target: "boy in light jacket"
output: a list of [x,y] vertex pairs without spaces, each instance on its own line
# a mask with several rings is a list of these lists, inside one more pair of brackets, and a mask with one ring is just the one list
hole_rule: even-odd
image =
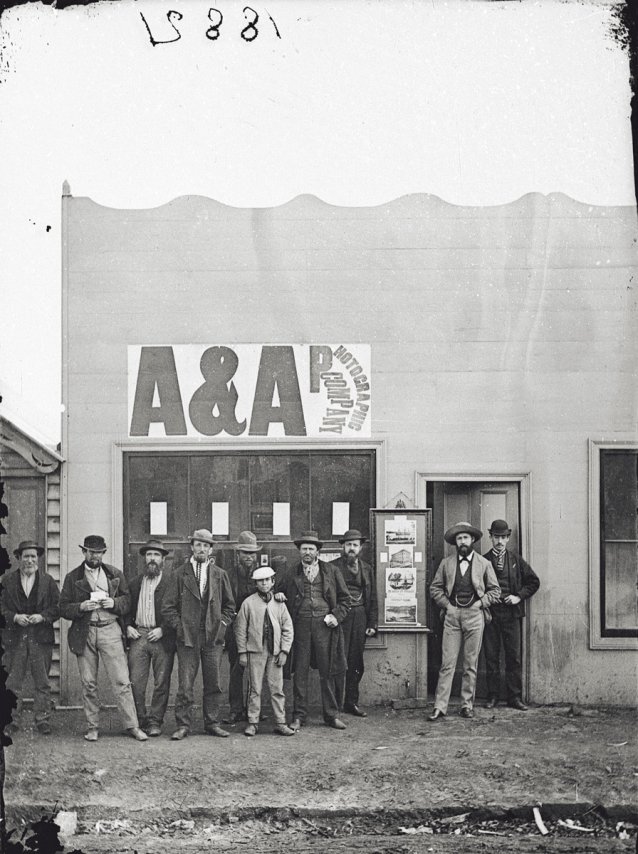
[[257,734],[261,708],[261,694],[264,676],[268,682],[275,721],[274,733],[287,736],[296,732],[285,724],[285,697],[283,687],[283,669],[292,645],[294,632],[292,620],[285,604],[274,600],[272,592],[275,572],[270,566],[260,566],[253,571],[252,578],[258,590],[243,601],[234,623],[234,629],[240,665],[248,668],[249,680],[248,713],[248,724],[243,734],[253,736]]

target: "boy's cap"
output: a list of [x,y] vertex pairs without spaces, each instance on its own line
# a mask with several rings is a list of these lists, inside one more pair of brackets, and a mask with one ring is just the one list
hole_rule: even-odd
[[251,576],[254,581],[270,578],[275,575],[274,571],[271,567],[267,566],[260,566],[253,571]]

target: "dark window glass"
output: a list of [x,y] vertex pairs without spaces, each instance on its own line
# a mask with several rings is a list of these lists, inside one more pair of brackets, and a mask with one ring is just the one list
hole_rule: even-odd
[[212,529],[212,502],[227,502],[229,506],[229,539],[236,539],[239,532],[247,528],[246,522],[249,504],[248,479],[249,457],[236,455],[211,454],[192,456],[190,460],[191,526],[193,530],[200,528]]
[[127,500],[128,504],[128,534],[129,540],[144,542],[150,537],[150,502],[167,502],[167,537],[180,538],[188,533],[188,470],[186,457],[174,455],[145,455],[131,455],[129,459]]
[[344,452],[340,454],[316,454],[311,457],[311,483],[310,487],[311,513],[311,527],[316,530],[327,540],[335,540],[339,535],[332,532],[332,502],[346,502],[350,504],[349,527],[359,529],[365,536],[369,536],[369,508],[374,505],[374,473],[371,454],[351,453]]

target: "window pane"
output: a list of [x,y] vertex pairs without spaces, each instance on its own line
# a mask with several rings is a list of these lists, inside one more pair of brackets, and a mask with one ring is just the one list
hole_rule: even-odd
[[292,539],[309,526],[309,459],[307,455],[288,454],[284,455],[273,455],[264,454],[251,457],[249,470],[250,486],[250,517],[246,525],[259,537],[271,538],[273,534],[273,502],[284,502],[290,504],[290,531]]
[[633,543],[613,543],[607,545],[605,549],[605,627],[613,629],[638,629],[638,589],[637,584],[638,546]]
[[604,540],[638,540],[638,479],[637,472],[638,454],[630,451],[603,451],[602,467],[603,511]]
[[165,502],[167,506],[167,536],[175,538],[187,537],[189,532],[188,515],[187,462],[185,457],[161,455],[128,456],[128,529],[126,533],[129,541],[143,542],[150,537],[150,502]]
[[227,502],[229,506],[229,539],[236,539],[239,532],[247,528],[248,514],[248,480],[249,458],[241,455],[223,455],[212,454],[190,457],[191,529],[204,528],[211,529],[212,519],[212,502]]
[[311,527],[317,530],[325,540],[333,540],[337,538],[332,533],[332,520],[333,502],[348,502],[350,506],[350,528],[358,528],[367,538],[369,522],[369,510],[372,505],[374,493],[374,473],[371,454],[340,453],[342,454],[312,454],[311,459],[311,510],[312,514]]

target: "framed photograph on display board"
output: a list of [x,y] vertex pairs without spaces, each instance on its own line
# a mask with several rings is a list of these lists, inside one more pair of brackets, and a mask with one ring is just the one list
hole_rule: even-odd
[[426,571],[430,558],[431,542],[431,511],[427,509],[394,509],[370,509],[370,529],[372,537],[372,552],[376,573],[379,608],[379,630],[390,632],[428,632],[427,619],[427,608]]

